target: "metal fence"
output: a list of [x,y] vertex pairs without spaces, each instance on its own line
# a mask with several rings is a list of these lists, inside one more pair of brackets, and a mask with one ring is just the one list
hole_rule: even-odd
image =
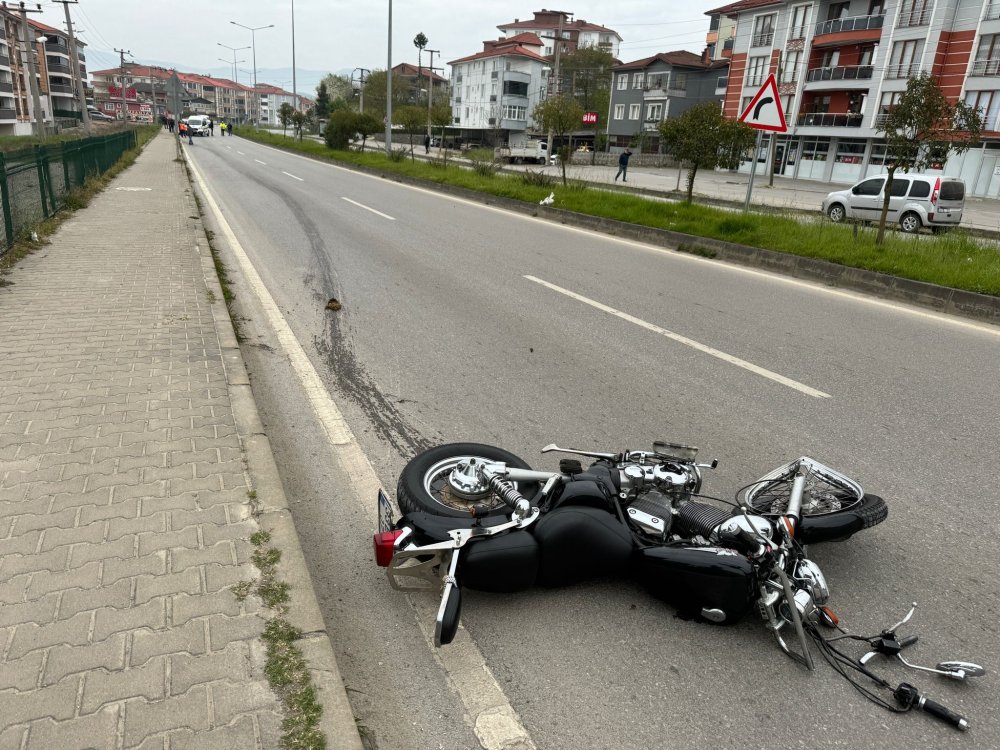
[[102,174],[115,164],[125,151],[137,147],[137,135],[134,128],[109,135],[81,139],[43,146],[37,146],[0,154],[0,198],[4,220],[4,233],[0,240],[0,255],[4,254],[20,236],[64,206],[67,194],[76,187],[82,186],[87,179]]

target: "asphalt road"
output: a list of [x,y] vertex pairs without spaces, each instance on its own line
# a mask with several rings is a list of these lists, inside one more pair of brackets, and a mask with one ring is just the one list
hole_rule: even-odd
[[[700,445],[702,458],[721,460],[704,489],[723,497],[787,459],[806,454],[842,470],[890,502],[890,520],[844,544],[813,547],[833,591],[831,604],[854,632],[872,633],[899,620],[913,600],[921,603],[911,629],[922,637],[909,655],[924,664],[957,657],[997,667],[998,575],[995,455],[1000,429],[997,388],[1000,330],[534,220],[298,158],[237,138],[197,139],[189,152],[289,325],[390,492],[403,463],[423,446],[466,440],[502,445],[542,468],[554,468],[559,458],[536,453],[545,444],[610,451],[648,447],[655,438]],[[686,621],[630,583],[601,581],[569,588],[499,596],[466,591],[463,622],[537,748],[760,747],[996,747],[999,735],[995,677],[961,685],[887,665],[888,680],[913,682],[973,722],[964,737],[925,716],[896,716],[871,705],[825,665],[810,674],[784,657],[755,618],[725,629]],[[455,691],[461,687],[427,647],[413,610],[372,563],[369,501],[352,494],[351,477],[331,460],[325,438],[290,372],[289,362],[232,259],[228,258],[248,367],[356,714],[379,748],[479,747]],[[330,297],[343,303],[336,313],[324,309]]]

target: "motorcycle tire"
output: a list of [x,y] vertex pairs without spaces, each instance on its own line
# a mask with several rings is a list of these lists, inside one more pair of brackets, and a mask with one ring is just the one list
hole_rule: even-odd
[[[424,512],[440,516],[468,519],[473,503],[451,494],[447,485],[447,475],[461,459],[480,458],[490,461],[503,462],[512,468],[531,469],[530,465],[519,457],[501,448],[477,443],[454,443],[436,447],[420,453],[408,462],[400,474],[397,486],[397,502],[402,513]],[[519,492],[530,501],[540,489],[538,482],[514,483]],[[487,498],[486,502],[495,504],[487,517],[502,516],[510,512],[507,506],[495,498]]]
[[815,516],[804,516],[801,521],[800,532],[796,537],[804,544],[832,541],[841,541],[863,529],[871,528],[888,518],[888,507],[884,499],[878,496],[866,493],[859,504],[841,511]]

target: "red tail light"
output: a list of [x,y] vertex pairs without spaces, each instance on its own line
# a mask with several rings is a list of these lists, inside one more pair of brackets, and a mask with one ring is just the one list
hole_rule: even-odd
[[389,531],[376,533],[373,538],[376,562],[379,567],[388,567],[391,562],[394,552],[396,539],[402,534],[402,530],[393,530]]
[[931,197],[931,204],[935,206],[938,200],[940,191],[941,181],[939,177],[936,181]]

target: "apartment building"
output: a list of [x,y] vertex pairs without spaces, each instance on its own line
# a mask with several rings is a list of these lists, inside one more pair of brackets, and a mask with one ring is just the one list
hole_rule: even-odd
[[459,130],[461,138],[475,142],[494,144],[516,140],[537,128],[531,114],[536,105],[544,98],[550,69],[550,61],[542,54],[543,42],[536,34],[522,33],[509,38],[483,42],[484,51],[449,62],[452,84],[451,100],[454,128]]
[[554,55],[561,27],[560,53],[566,54],[583,47],[599,47],[608,51],[617,60],[622,37],[612,29],[580,19],[574,19],[571,13],[544,9],[533,13],[533,19],[523,21],[516,18],[513,22],[501,24],[497,27],[504,36],[510,37],[526,33],[538,36],[543,42],[542,56],[550,57]]
[[722,102],[726,93],[728,60],[711,60],[707,49],[702,56],[685,50],[663,53],[612,67],[612,85],[608,118],[609,145],[614,149],[621,149],[627,146],[647,152],[656,152],[659,147],[659,124],[669,117],[675,117],[694,106],[709,101]]
[[886,148],[876,129],[879,119],[904,91],[908,78],[924,71],[937,77],[946,96],[953,101],[962,100],[980,109],[986,121],[983,143],[941,165],[941,173],[964,178],[971,195],[1000,197],[1000,0],[742,0],[708,12],[709,17],[724,16],[735,23],[729,80],[725,91],[724,112],[735,119],[770,73],[776,74],[789,132],[776,137],[772,167],[777,174],[847,184],[884,170]]
[[[38,115],[49,129],[58,121],[80,121],[83,104],[78,97],[78,77],[74,77],[68,33],[29,19],[30,39],[24,42],[20,15],[11,10],[0,9],[0,122],[0,135],[27,135],[32,133]],[[28,50],[33,55],[41,112],[35,114],[30,85]],[[82,50],[86,44],[77,41],[79,75],[86,79],[86,57]]]
[[259,83],[256,90],[259,103],[260,116],[259,120],[261,124],[276,127],[281,125],[279,114],[281,106],[286,103],[295,107],[295,95],[279,87]]

